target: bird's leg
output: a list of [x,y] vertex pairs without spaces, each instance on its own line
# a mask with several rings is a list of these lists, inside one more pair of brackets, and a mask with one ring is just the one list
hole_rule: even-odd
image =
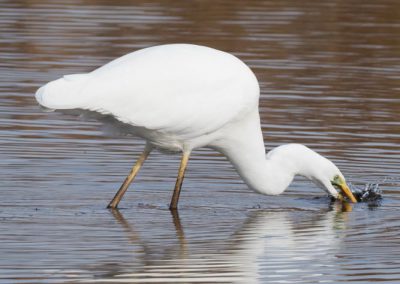
[[131,183],[137,174],[139,170],[150,153],[152,149],[151,145],[147,144],[143,152],[136,162],[135,164],[132,168],[129,174],[112,200],[108,205],[107,208],[116,209],[121,199],[125,193]]
[[188,161],[189,160],[190,152],[183,152],[183,155],[181,161],[177,179],[176,182],[173,195],[171,201],[169,209],[172,210],[176,210],[178,202],[184,176]]

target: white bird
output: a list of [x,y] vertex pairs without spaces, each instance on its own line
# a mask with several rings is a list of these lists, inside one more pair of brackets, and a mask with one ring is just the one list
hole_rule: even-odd
[[342,199],[342,192],[353,202],[357,201],[346,184],[344,176],[332,162],[303,145],[297,144],[283,145],[271,150],[266,156],[258,109],[259,99],[259,84],[254,74],[246,64],[236,57],[228,53],[207,47],[188,44],[169,44],[142,49],[123,56],[89,73],[68,75],[48,83],[36,91],[36,99],[40,105],[50,109],[75,109],[93,111],[114,117],[120,122],[130,125],[133,133],[147,140],[145,149],[108,207],[116,208],[123,195],[152,149],[156,148],[183,153],[176,183],[170,205],[170,209],[176,209],[187,163],[192,150],[201,147],[209,147],[223,154],[232,164],[249,188],[262,194],[277,195],[283,192],[291,183],[295,175],[301,175],[311,180],[333,197]]

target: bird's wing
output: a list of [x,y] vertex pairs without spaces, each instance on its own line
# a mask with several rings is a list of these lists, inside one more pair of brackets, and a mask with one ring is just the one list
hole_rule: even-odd
[[[123,122],[142,127],[161,131],[176,135],[201,135],[213,131],[247,111],[253,108],[258,103],[259,89],[257,81],[254,75],[246,65],[234,56],[213,49],[190,45],[169,45],[144,49],[119,58],[90,73],[80,88],[79,96],[84,96],[82,108],[112,115]],[[80,80],[81,76],[75,79]]]

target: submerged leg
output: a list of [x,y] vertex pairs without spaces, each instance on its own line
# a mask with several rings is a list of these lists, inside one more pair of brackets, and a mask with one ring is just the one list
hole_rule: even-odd
[[130,184],[133,180],[137,174],[139,170],[150,153],[152,149],[152,147],[151,146],[147,144],[143,152],[136,162],[134,166],[132,168],[129,174],[112,200],[108,205],[107,208],[111,208],[113,209],[117,208],[118,204],[128,188]]
[[184,176],[188,161],[189,160],[190,152],[183,152],[183,155],[181,161],[177,179],[176,182],[173,195],[171,201],[169,209],[172,210],[176,210],[178,202]]

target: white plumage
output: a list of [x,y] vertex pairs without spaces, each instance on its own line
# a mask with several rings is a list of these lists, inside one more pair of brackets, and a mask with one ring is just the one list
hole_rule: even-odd
[[[256,107],[258,103],[259,90],[256,78],[247,66],[242,61],[231,55],[214,49],[191,45],[175,44],[154,47],[141,50],[131,53],[115,60],[87,74],[68,75],[58,80],[51,82],[37,92],[37,98],[40,104],[53,109],[66,109],[77,108],[95,111],[105,114],[111,114],[121,121],[136,126],[172,136],[177,141],[164,143],[162,147],[183,149],[183,140],[186,144],[195,143],[190,140],[215,131],[242,114]],[[156,138],[154,143],[158,142]]]
[[[116,196],[109,206],[115,208],[130,183],[153,147],[169,150],[183,152],[183,156],[171,208],[176,209],[184,173],[191,149],[202,147],[210,147],[224,154],[232,163],[240,175],[250,188],[265,194],[279,194],[285,190],[296,174],[303,175],[314,181],[332,196],[339,197],[334,185],[344,189],[345,185],[344,177],[333,163],[304,146],[296,144],[286,145],[270,152],[266,158],[258,111],[259,91],[258,81],[253,73],[241,60],[230,54],[207,47],[187,44],[172,44],[147,48],[123,56],[87,74],[66,75],[41,87],[36,94],[36,99],[42,106],[52,109],[78,109],[94,111],[112,116],[124,123],[130,125],[133,133],[147,140],[146,149]],[[346,186],[345,193],[352,201],[356,201]]]

